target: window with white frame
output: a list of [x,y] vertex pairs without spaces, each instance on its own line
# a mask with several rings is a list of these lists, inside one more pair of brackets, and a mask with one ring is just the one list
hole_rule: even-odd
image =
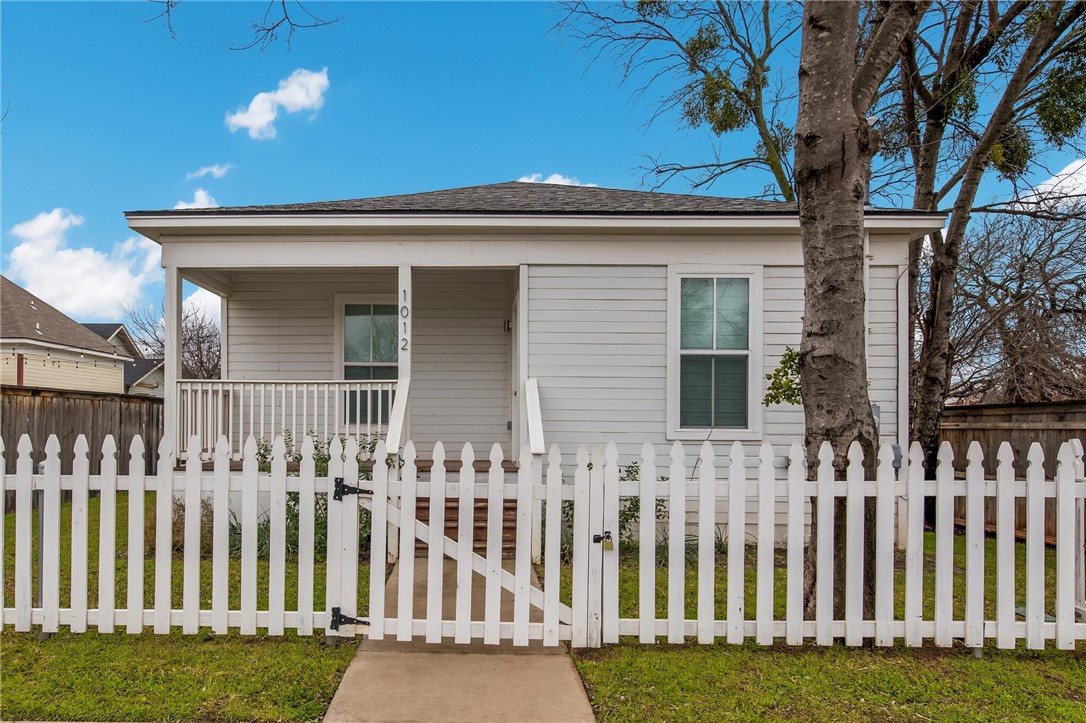
[[761,269],[744,268],[714,270],[702,269],[686,271],[673,269],[669,277],[669,431],[674,438],[749,438],[760,429],[760,401],[757,397],[760,386],[760,304],[751,302],[761,297]]
[[363,304],[345,303],[343,314],[343,378],[347,380],[397,379],[397,308],[393,305]]
[[[340,312],[337,328],[339,361],[343,379],[349,381],[369,381],[396,380],[398,376],[397,325],[397,307],[389,304],[364,303],[365,299],[341,299],[338,304]],[[344,392],[344,416],[347,423],[387,423],[394,395],[392,391],[374,391],[361,388]]]

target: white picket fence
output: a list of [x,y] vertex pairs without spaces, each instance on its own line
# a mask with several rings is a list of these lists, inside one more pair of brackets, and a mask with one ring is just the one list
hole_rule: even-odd
[[[74,474],[60,475],[59,442],[50,437],[41,473],[34,474],[30,441],[21,439],[14,478],[0,475],[0,506],[8,489],[15,492],[14,586],[2,548],[0,622],[23,632],[33,627],[141,631],[199,630],[310,634],[355,635],[359,598],[369,597],[369,636],[464,643],[474,640],[593,647],[635,635],[643,642],[774,642],[858,645],[862,642],[949,645],[958,640],[974,648],[993,638],[996,645],[1072,648],[1086,633],[1076,614],[1084,600],[1083,504],[1086,486],[1081,443],[1074,439],[1061,447],[1055,480],[1045,480],[1039,446],[1029,452],[1024,479],[1016,479],[1010,446],[1002,446],[995,480],[984,479],[979,446],[971,446],[965,479],[955,479],[949,447],[943,446],[934,481],[925,481],[918,446],[896,470],[890,446],[880,450],[876,480],[865,479],[859,445],[852,445],[845,480],[835,480],[830,446],[822,447],[816,478],[810,481],[801,445],[789,448],[786,479],[776,479],[775,450],[764,444],[753,466],[738,443],[723,458],[707,443],[694,459],[676,442],[666,463],[646,444],[639,459],[639,480],[623,482],[615,444],[579,449],[573,460],[553,446],[546,460],[524,448],[517,472],[503,473],[501,447],[492,447],[489,472],[475,473],[472,446],[462,447],[460,472],[446,472],[444,446],[435,446],[433,472],[421,474],[412,443],[390,464],[382,441],[373,453],[373,482],[359,481],[367,462],[353,439],[331,441],[328,477],[316,477],[313,440],[305,438],[298,468],[289,472],[283,440],[274,440],[270,473],[258,472],[257,444],[251,436],[244,448],[242,472],[230,471],[230,444],[220,438],[211,470],[203,470],[194,436],[184,470],[177,470],[168,439],[161,444],[156,476],[143,476],[143,442],[132,442],[133,474],[118,476],[113,439],[105,441],[101,474],[90,476],[86,439],[76,442]],[[834,559],[832,517],[837,499],[844,498],[847,548],[844,616],[833,611]],[[806,525],[812,507],[818,519],[814,618],[804,618],[803,602]],[[126,607],[115,604],[118,492],[127,492]],[[619,510],[631,498],[639,499],[641,514],[633,530],[637,561],[620,562]],[[562,505],[572,505],[572,588],[566,604],[560,591]],[[372,512],[371,585],[359,594],[359,517],[363,506]],[[1047,593],[1043,512],[1046,499],[1056,503],[1055,593]],[[100,496],[97,590],[90,590],[88,509],[91,492]],[[34,602],[32,493],[42,491],[40,602]],[[344,498],[328,501],[326,559],[314,555],[314,524],[320,495],[333,496],[337,479]],[[1024,497],[1027,511],[1024,587],[1016,584],[1015,502]],[[511,571],[502,561],[502,501],[516,501],[515,553]],[[864,534],[875,535],[875,609],[863,607]],[[146,495],[154,495],[156,534],[152,580],[145,580],[144,517]],[[934,567],[925,566],[923,498],[936,498]],[[475,500],[488,501],[486,554],[472,551]],[[620,579],[638,570],[636,616],[620,616]],[[995,560],[986,560],[983,502],[996,499]],[[287,499],[298,494],[297,557],[286,555]],[[955,557],[954,497],[966,498],[965,555]],[[184,502],[183,554],[175,560],[170,529],[175,498]],[[441,609],[445,558],[456,560],[455,610]],[[240,554],[230,559],[230,495],[240,496]],[[201,555],[201,499],[212,504],[210,560]],[[535,526],[542,526],[546,538],[536,586],[529,553]],[[686,611],[688,545],[695,558],[696,603],[692,616]],[[60,580],[62,528],[70,526],[70,580]],[[444,502],[460,501],[455,537],[445,536]],[[399,593],[395,610],[386,609],[385,574],[398,557],[391,582]],[[425,579],[415,580],[416,539],[426,543]],[[657,569],[666,568],[665,613],[657,614]],[[986,612],[985,577],[995,570],[994,617]],[[314,579],[323,565],[325,605],[314,606]],[[866,498],[875,498],[876,525],[865,531],[863,514]],[[895,575],[895,538],[904,540],[904,576]],[[416,518],[416,503],[429,498],[433,517],[427,523]],[[267,553],[256,549],[263,514],[268,521]],[[753,594],[746,594],[748,548],[754,553]],[[670,541],[663,561],[655,558],[662,525]],[[472,607],[472,586],[483,585],[483,612]],[[925,605],[925,576],[934,579],[933,606]],[[71,491],[70,517],[61,515],[61,492]],[[297,594],[287,601],[284,580],[297,578]],[[211,595],[201,595],[201,572],[210,572]],[[267,588],[258,596],[261,565],[267,565]],[[512,614],[501,603],[503,589],[513,595]],[[656,520],[657,500],[665,500],[665,521]],[[180,584],[180,608],[171,596],[175,577]],[[897,499],[906,499],[907,516],[896,515]],[[955,583],[964,588],[964,601],[954,599]],[[752,532],[746,508],[758,510]],[[426,605],[411,603],[421,586]],[[895,607],[895,592],[904,595],[903,611]],[[783,601],[776,575],[783,564]],[[153,602],[143,603],[149,583]]]

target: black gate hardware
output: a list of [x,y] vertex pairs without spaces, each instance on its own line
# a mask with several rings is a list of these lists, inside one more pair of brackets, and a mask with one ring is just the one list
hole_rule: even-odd
[[592,543],[608,543],[612,542],[612,534],[610,531],[606,531],[602,534],[594,534],[592,538]]
[[344,483],[344,478],[335,476],[334,481],[333,500],[341,501],[344,495],[356,494],[373,495],[373,490],[348,485]]
[[370,625],[369,621],[359,618],[352,617],[342,614],[341,607],[331,607],[331,620],[329,626],[331,630],[339,630],[340,626],[344,624],[357,625]]

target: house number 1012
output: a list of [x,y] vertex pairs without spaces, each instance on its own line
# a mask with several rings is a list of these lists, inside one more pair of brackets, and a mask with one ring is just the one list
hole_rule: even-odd
[[408,350],[408,322],[407,320],[410,315],[410,311],[409,307],[406,303],[407,291],[405,290],[401,293],[403,293],[405,303],[400,307],[399,312],[402,319],[402,331],[403,335],[401,338],[400,349],[405,351]]

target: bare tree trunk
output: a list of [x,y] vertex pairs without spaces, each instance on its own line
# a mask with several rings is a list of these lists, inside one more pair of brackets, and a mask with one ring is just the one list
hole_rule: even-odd
[[[828,440],[834,448],[836,470],[844,470],[849,444],[858,441],[864,453],[866,474],[874,475],[877,434],[869,397],[865,341],[864,208],[870,175],[870,164],[879,140],[865,118],[877,88],[888,73],[904,35],[916,26],[921,10],[917,3],[888,3],[863,58],[857,62],[859,3],[809,0],[805,3],[799,77],[799,110],[796,130],[795,167],[805,273],[805,307],[800,359],[808,457],[816,465],[819,446]],[[834,522],[834,610],[843,611],[845,554],[842,506],[838,504]],[[865,548],[865,609],[873,610],[873,546]],[[813,592],[814,570],[809,553],[806,579]],[[809,611],[814,597],[807,594]]]
[[923,341],[917,363],[916,381],[912,394],[911,440],[923,444],[930,461],[934,458],[938,442],[938,425],[950,386],[953,353],[950,338],[960,250],[971,215],[977,192],[993,148],[1006,128],[1010,126],[1015,116],[1015,107],[1029,83],[1038,61],[1060,32],[1058,25],[1062,3],[1050,3],[1050,12],[1041,16],[1033,30],[1032,35],[991,116],[987,125],[960,174],[960,185],[951,214],[945,237],[938,235],[932,238],[933,259],[929,289],[928,308],[921,322],[923,326]]

